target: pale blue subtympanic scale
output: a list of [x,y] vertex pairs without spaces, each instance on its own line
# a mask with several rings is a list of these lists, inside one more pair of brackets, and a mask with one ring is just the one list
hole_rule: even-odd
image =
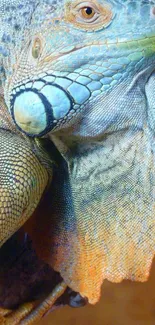
[[32,136],[41,136],[45,134],[55,128],[65,123],[65,121],[70,120],[71,116],[75,115],[76,111],[79,107],[81,105],[87,101],[91,95],[89,90],[86,86],[69,79],[65,78],[46,75],[46,76],[33,82],[30,89],[27,84],[23,84],[14,90],[13,95],[11,101],[11,113],[15,122],[20,129],[26,133]]
[[42,102],[41,98],[39,98],[37,93],[36,93],[31,90],[26,90],[28,91],[19,92],[15,98],[14,105],[14,117],[18,124],[20,128],[26,130],[24,131],[29,133],[30,129],[32,134],[34,131],[35,133],[39,133],[43,132],[46,127],[46,116],[44,103]]

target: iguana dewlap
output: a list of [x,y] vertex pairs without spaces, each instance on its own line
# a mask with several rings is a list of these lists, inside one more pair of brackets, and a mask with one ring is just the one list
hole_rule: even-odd
[[[116,282],[126,279],[141,281],[147,280],[155,250],[155,99],[155,1],[94,0],[88,1],[40,0],[26,1],[24,4],[17,0],[0,0],[0,10],[2,22],[0,51],[2,59],[2,84],[5,101],[10,115],[17,128],[29,137],[37,137],[48,136],[54,143],[62,157],[58,162],[58,169],[54,172],[51,194],[51,214],[43,224],[39,222],[36,231],[41,249],[47,249],[46,259],[53,268],[60,272],[66,284],[83,296],[88,297],[90,303],[96,303],[99,299],[101,285],[104,279]],[[11,215],[7,217],[11,221]]]

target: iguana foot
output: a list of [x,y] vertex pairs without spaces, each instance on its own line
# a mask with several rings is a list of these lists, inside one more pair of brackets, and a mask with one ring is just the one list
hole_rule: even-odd
[[41,303],[37,305],[36,301],[28,303],[25,303],[19,307],[16,311],[12,311],[7,309],[0,308],[0,324],[3,325],[31,325],[38,321],[51,309],[58,298],[63,294],[67,287],[63,280],[62,282],[57,285],[54,289],[51,294],[49,294],[45,300]]
[[11,309],[1,308],[0,306],[0,323],[1,325],[5,325],[6,323],[6,316],[10,314],[12,311]]
[[5,325],[17,325],[21,324],[21,322],[27,315],[31,313],[31,311],[35,308],[36,304],[36,302],[31,302],[33,303],[25,303],[21,305],[18,309],[14,311],[9,311],[11,312],[6,315],[5,316],[7,317],[3,317],[3,321],[2,324]]
[[[11,309],[1,308],[0,306],[0,321],[2,316],[3,317],[6,316],[12,312],[12,310]],[[1,323],[0,322],[0,324],[1,324]]]

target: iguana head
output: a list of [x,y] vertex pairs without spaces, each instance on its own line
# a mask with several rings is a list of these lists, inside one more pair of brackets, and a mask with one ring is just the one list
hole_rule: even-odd
[[[146,81],[154,69],[155,59],[155,1],[105,0],[76,1],[48,0],[39,2],[31,16],[30,23],[22,37],[19,48],[17,43],[14,61],[12,65],[13,72],[7,80],[5,98],[12,116],[17,126],[24,132],[32,136],[41,136],[53,131],[65,128],[79,121],[91,105],[102,100],[103,108],[106,104],[106,97],[121,84],[125,91],[133,86],[131,84],[139,75],[143,75],[142,79]],[[145,84],[141,82],[141,89]]]

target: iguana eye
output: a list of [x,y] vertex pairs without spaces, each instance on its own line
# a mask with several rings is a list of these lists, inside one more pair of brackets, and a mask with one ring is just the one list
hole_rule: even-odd
[[85,19],[90,19],[94,17],[95,15],[95,10],[93,8],[89,7],[85,7],[80,10],[81,16]]
[[65,20],[71,23],[80,28],[87,30],[97,30],[106,27],[111,22],[114,15],[112,11],[112,8],[106,1],[102,6],[100,2],[96,1],[86,1],[76,0],[75,2],[73,1],[69,1],[66,6],[65,11]]

